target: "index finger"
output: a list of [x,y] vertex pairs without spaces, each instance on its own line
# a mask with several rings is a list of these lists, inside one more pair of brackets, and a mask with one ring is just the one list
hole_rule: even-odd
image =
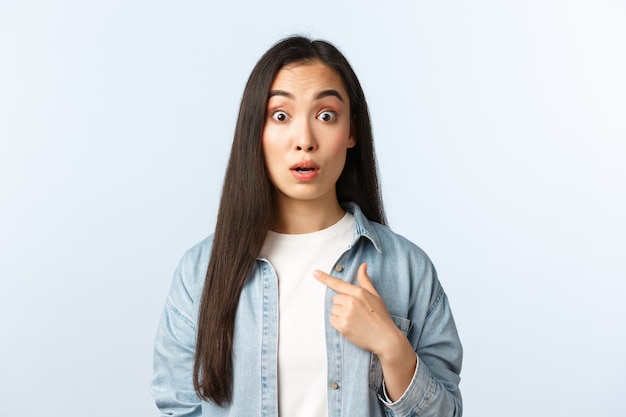
[[334,277],[324,272],[316,269],[313,273],[314,277],[320,282],[325,285],[339,293],[350,294],[355,287],[355,286],[351,284]]

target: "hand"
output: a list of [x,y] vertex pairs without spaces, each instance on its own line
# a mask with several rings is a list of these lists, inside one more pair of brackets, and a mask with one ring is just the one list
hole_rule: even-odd
[[367,264],[362,263],[358,271],[358,285],[353,285],[317,270],[313,273],[316,279],[337,292],[333,299],[333,305],[331,309],[330,323],[339,333],[351,342],[361,348],[374,353],[380,357],[391,350],[398,339],[398,334],[404,337],[395,325],[390,316],[382,299],[376,290],[367,273]]

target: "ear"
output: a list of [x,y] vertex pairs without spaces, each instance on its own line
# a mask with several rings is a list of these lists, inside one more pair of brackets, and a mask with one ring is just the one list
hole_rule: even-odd
[[351,123],[350,131],[350,135],[348,139],[348,149],[355,147],[357,142],[356,137],[356,128],[354,120]]
[[350,135],[348,139],[347,146],[348,149],[353,148],[355,145],[356,147],[356,140],[353,135]]

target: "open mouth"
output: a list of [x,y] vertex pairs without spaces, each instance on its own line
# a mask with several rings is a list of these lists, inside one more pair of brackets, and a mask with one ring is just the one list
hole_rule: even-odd
[[305,180],[311,179],[315,176],[320,169],[318,165],[314,162],[310,160],[303,160],[293,164],[290,168],[294,174],[300,180]]

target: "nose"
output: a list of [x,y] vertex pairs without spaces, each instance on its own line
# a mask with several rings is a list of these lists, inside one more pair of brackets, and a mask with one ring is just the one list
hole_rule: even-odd
[[309,152],[313,151],[317,148],[317,144],[313,130],[311,125],[309,121],[304,120],[300,123],[296,124],[296,129],[294,133],[295,141],[295,147],[297,151],[302,151]]

